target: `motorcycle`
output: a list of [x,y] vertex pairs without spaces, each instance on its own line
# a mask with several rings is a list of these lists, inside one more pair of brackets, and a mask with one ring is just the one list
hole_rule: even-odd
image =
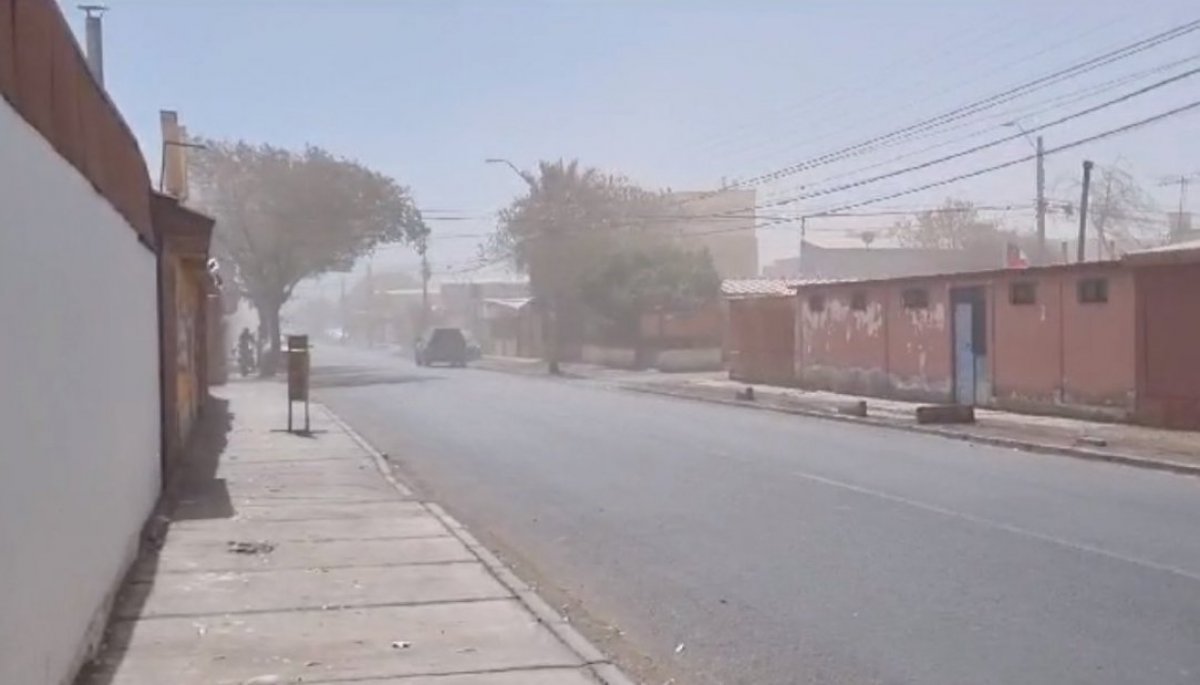
[[254,370],[254,353],[252,348],[248,345],[239,345],[238,352],[238,364],[240,375],[243,377],[249,376]]

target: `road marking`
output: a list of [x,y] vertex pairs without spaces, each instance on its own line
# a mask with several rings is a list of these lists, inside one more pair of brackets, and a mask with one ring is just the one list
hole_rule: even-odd
[[1200,583],[1200,574],[1179,567],[1130,556],[1084,543],[1077,542],[989,519],[874,489],[799,471],[795,471],[791,474],[799,478],[882,499],[914,508],[965,521],[979,525],[1111,559],[1179,576]]

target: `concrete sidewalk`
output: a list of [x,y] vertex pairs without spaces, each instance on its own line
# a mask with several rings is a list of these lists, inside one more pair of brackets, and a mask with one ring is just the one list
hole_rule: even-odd
[[[759,408],[909,430],[1005,447],[1071,456],[1200,475],[1200,433],[1159,429],[1120,423],[1108,423],[1053,416],[1030,415],[989,409],[976,409],[976,422],[972,424],[918,425],[914,413],[919,403],[771,386],[732,381],[723,374],[682,374],[678,375],[649,375],[639,379],[624,379],[619,386],[630,390]],[[840,409],[860,400],[866,401],[868,417],[846,415]],[[753,402],[736,399],[736,394],[748,386],[754,386],[755,398]]]
[[[919,425],[914,418],[919,403],[731,381],[726,372],[666,373],[610,369],[587,364],[567,363],[562,365],[564,376],[604,381],[620,389],[804,415],[913,431],[1005,447],[1127,464],[1200,476],[1200,432],[1166,430],[1120,423],[1091,421],[1053,416],[1033,415],[977,408],[975,424],[943,425]],[[480,365],[490,370],[535,375],[546,375],[543,361],[486,356]],[[868,417],[855,417],[840,410],[861,400],[867,403]],[[737,393],[753,385],[756,397],[754,402],[737,399]]]
[[410,491],[391,477],[384,460],[322,407],[313,407],[313,435],[304,437],[280,431],[286,424],[283,386],[275,383],[253,382],[227,385],[214,405],[216,422],[228,428],[203,437],[189,466],[159,550],[144,551],[114,610],[104,650],[77,681],[87,685],[169,683],[179,685],[294,683],[393,683],[411,685],[574,685],[629,682],[610,663],[438,506],[415,501]]

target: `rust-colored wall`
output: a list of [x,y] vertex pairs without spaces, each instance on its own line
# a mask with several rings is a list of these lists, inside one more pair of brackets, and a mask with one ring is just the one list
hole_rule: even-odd
[[[886,394],[890,388],[888,378],[886,321],[889,290],[885,288],[869,288],[840,287],[827,289],[807,289],[797,304],[801,319],[798,357],[803,359],[799,378],[803,386],[857,394]],[[854,293],[861,291],[866,299],[866,309],[856,310],[852,307]],[[824,311],[813,311],[810,296],[824,297]]]
[[1176,428],[1200,430],[1200,307],[1195,304],[1192,294],[1200,292],[1200,264],[1144,267],[1136,271],[1139,340],[1138,351],[1139,384],[1137,414],[1139,421]]
[[150,188],[149,177],[134,136],[104,92],[95,82],[60,10],[52,0],[0,0],[0,94],[66,159],[82,173],[137,231],[148,245],[154,242],[149,203]]
[[793,383],[793,364],[795,320],[794,298],[789,297],[760,297],[729,300],[728,335],[730,376],[736,380],[784,385]]
[[[1065,276],[1067,286],[1063,289],[1065,385],[1063,391],[1065,403],[1075,405],[1103,406],[1133,409],[1136,383],[1135,354],[1135,291],[1133,274],[1128,270],[1111,267],[1079,270]],[[1108,281],[1108,303],[1079,303],[1077,295],[1077,280],[1090,277],[1105,277]]]
[[[996,404],[1018,408],[1054,405],[1132,410],[1135,385],[1134,345],[1135,333],[1135,305],[1132,273],[1114,264],[1097,264],[1070,269],[1024,273],[1018,272],[994,279],[991,305],[993,309],[992,358],[993,392]],[[1089,278],[1104,278],[1109,282],[1107,303],[1079,303],[1078,281]],[[1036,302],[1031,305],[1015,305],[1010,302],[1010,286],[1017,282],[1033,282],[1036,287]]]
[[[1059,402],[1059,387],[1063,376],[1061,347],[1062,337],[1062,289],[1069,286],[1061,273],[1031,278],[1024,274],[994,280],[988,302],[991,309],[990,357],[993,395],[998,401],[1025,402]],[[1035,300],[1033,304],[1015,305],[1010,302],[1010,285],[1022,282],[1035,283]]]
[[722,322],[720,306],[715,302],[690,311],[679,311],[645,312],[640,318],[639,324],[641,337],[647,341],[657,340],[688,344],[713,344],[720,339]]
[[[952,376],[951,367],[949,319],[949,284],[943,279],[901,279],[869,283],[810,286],[799,290],[797,306],[802,315],[796,340],[797,377],[804,387],[857,394],[898,397],[917,400],[944,401],[950,397]],[[924,288],[928,293],[928,307],[910,309],[903,306],[902,293],[909,288]],[[865,311],[854,311],[851,306],[855,292],[863,292],[867,302]],[[824,312],[813,312],[811,306],[811,296],[824,296]]]
[[[986,306],[985,367],[982,390],[994,405],[1016,409],[1125,417],[1133,407],[1135,383],[1135,289],[1131,270],[1116,263],[1102,263],[1071,267],[1005,271],[806,286],[798,291],[793,375],[802,386],[856,394],[896,397],[924,401],[950,401],[953,397],[953,339],[951,294],[958,288],[981,288]],[[1108,302],[1080,304],[1076,285],[1082,278],[1107,278]],[[1036,283],[1036,302],[1031,305],[1013,305],[1008,290],[1017,280]],[[909,309],[903,305],[903,291],[912,288],[926,289],[929,306]],[[855,291],[865,293],[867,310],[855,312],[850,306]],[[811,311],[810,299],[814,294],[824,297],[824,312]],[[735,335],[742,321],[734,319],[730,322]]]
[[15,93],[16,87],[15,52],[14,17],[14,6],[10,0],[0,0],[0,95],[7,97],[9,93]]
[[[922,280],[915,282],[896,282],[887,289],[887,369],[892,395],[902,398],[927,401],[950,401],[952,394],[952,368],[949,291],[950,284],[943,280]],[[919,309],[905,308],[902,301],[903,290],[924,287],[928,292],[928,307]]]

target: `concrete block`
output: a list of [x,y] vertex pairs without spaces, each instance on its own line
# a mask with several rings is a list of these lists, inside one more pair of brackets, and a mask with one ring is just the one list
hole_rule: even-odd
[[867,404],[865,400],[859,400],[851,402],[839,404],[837,407],[837,414],[859,417],[867,417]]
[[949,405],[927,405],[916,407],[915,415],[918,424],[962,424],[975,422],[974,406],[951,404]]

